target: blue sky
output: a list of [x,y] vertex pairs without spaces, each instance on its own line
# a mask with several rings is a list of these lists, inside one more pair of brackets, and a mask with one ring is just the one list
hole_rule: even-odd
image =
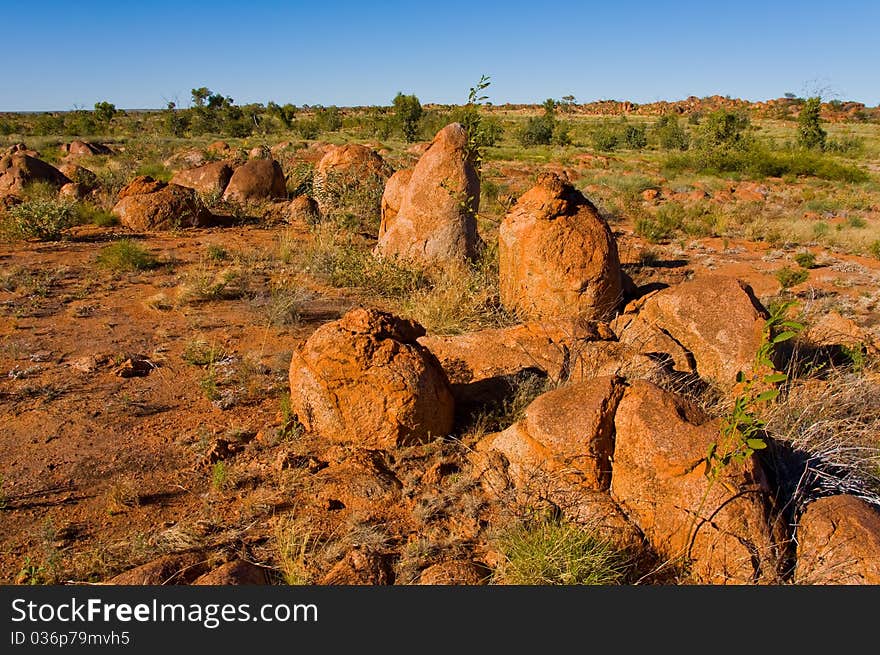
[[788,91],[803,95],[822,88],[828,97],[857,100],[872,106],[880,104],[880,2],[841,0],[835,2],[744,0],[735,3],[638,1],[564,2],[394,1],[389,2],[226,0],[209,2],[36,1],[2,0],[4,72],[0,79],[0,111],[88,108],[103,99],[123,108],[162,107],[169,99],[188,107],[192,87],[205,86],[244,102],[353,105],[388,104],[397,91],[416,94],[424,102],[464,102],[468,89],[484,72],[493,78],[488,93],[492,102],[538,102],[571,94],[580,102],[612,98],[641,102],[718,94],[755,100],[777,97]]

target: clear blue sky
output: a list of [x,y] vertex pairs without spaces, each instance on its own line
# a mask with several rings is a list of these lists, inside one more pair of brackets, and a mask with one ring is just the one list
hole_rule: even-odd
[[829,96],[880,104],[880,3],[874,0],[796,1],[681,2],[606,0],[599,2],[462,2],[458,0],[389,2],[226,0],[199,3],[182,0],[146,2],[71,0],[2,0],[0,10],[4,64],[0,84],[0,111],[88,108],[103,99],[123,108],[156,108],[172,100],[189,107],[191,88],[204,85],[237,101],[336,105],[387,104],[398,91],[417,94],[423,102],[460,102],[483,72],[493,78],[488,93],[492,102],[538,102],[571,94],[580,102],[612,98],[642,102],[717,94],[759,100],[824,88]]

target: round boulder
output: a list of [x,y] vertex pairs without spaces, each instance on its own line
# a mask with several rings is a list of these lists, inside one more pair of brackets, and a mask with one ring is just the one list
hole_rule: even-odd
[[291,407],[305,427],[329,440],[354,442],[366,447],[379,449],[424,442],[449,433],[453,423],[454,402],[447,378],[436,358],[416,340],[426,332],[419,324],[386,313],[368,309],[354,309],[336,321],[321,326],[293,356],[290,368]]
[[499,268],[501,300],[506,307],[533,318],[575,316],[591,319],[605,319],[615,311],[623,299],[623,282],[616,242],[610,228],[593,204],[568,182],[554,173],[545,173],[539,177],[537,184],[523,195],[504,219],[499,230]]
[[242,203],[268,200],[287,197],[286,181],[282,168],[278,162],[270,159],[255,159],[247,162],[238,167],[232,175],[223,195],[223,200]]

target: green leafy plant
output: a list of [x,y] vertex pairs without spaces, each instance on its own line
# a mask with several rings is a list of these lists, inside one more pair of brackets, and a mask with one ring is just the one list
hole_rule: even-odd
[[218,492],[222,492],[226,490],[231,486],[232,482],[230,477],[228,468],[222,460],[214,463],[211,470],[211,483],[213,488]]
[[717,479],[723,470],[732,463],[742,463],[757,451],[768,447],[765,438],[766,424],[762,417],[763,410],[777,399],[780,392],[778,386],[788,381],[788,374],[776,371],[773,360],[777,346],[797,336],[804,328],[803,324],[787,318],[788,311],[794,306],[794,302],[784,302],[773,308],[763,327],[761,344],[756,355],[752,370],[748,373],[740,371],[737,375],[738,392],[730,412],[722,418],[720,439],[711,445],[707,454],[705,474],[711,480]]
[[802,269],[796,269],[786,266],[777,271],[775,275],[781,286],[785,289],[795,286],[807,280],[809,276],[808,270]]
[[802,147],[809,149],[815,149],[824,150],[826,143],[827,133],[821,126],[821,119],[820,115],[821,101],[820,97],[811,97],[806,100],[801,109],[798,119],[798,144]]
[[409,143],[417,141],[419,136],[419,122],[423,114],[423,110],[419,99],[414,95],[405,95],[399,92],[392,101],[396,122],[398,122],[402,130],[405,140]]
[[65,230],[77,223],[77,216],[72,202],[51,199],[35,198],[13,206],[6,211],[6,218],[3,222],[3,230],[10,238],[25,239],[36,239],[42,241],[55,241],[61,239]]
[[811,269],[815,267],[816,263],[816,258],[814,254],[810,252],[806,251],[806,252],[797,253],[794,257],[795,262],[800,266],[805,269]]

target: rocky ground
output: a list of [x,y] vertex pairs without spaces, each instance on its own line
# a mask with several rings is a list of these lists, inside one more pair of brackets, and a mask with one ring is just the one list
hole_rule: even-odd
[[[515,537],[524,526],[574,527],[607,556],[604,583],[880,583],[880,514],[876,509],[878,409],[866,400],[860,413],[834,414],[832,405],[876,393],[880,264],[873,258],[823,246],[701,236],[647,241],[631,217],[610,214],[608,188],[589,190],[597,156],[585,154],[579,164],[490,162],[482,180],[503,179],[511,198],[496,193],[474,214],[481,183],[466,154],[466,137],[454,126],[423,146],[383,158],[368,146],[256,148],[242,159],[226,146],[178,152],[170,184],[141,176],[113,190],[110,206],[120,225],[75,225],[59,239],[0,243],[0,578],[7,582],[473,584],[518,581]],[[798,303],[786,316],[806,326],[797,339],[781,342],[773,364],[790,375],[773,407],[745,402],[764,422],[764,447],[719,462],[723,432],[738,400],[755,400],[736,373],[766,374],[753,366],[770,312],[786,299]],[[27,186],[38,180],[83,203],[103,191],[72,163],[114,156],[68,143],[66,167],[52,168],[24,146],[7,155],[0,180],[11,208],[21,202]],[[777,186],[735,182],[729,189],[701,191],[697,201],[747,208],[778,196]],[[868,455],[843,461],[803,439],[834,419],[831,440]],[[108,260],[108,247],[127,239],[150,259],[141,266]],[[300,163],[314,166],[310,189],[289,199],[292,173]],[[637,197],[643,213],[684,192],[664,188]],[[779,408],[816,409],[816,420],[795,430]],[[344,204],[372,207],[382,197],[377,231]],[[804,252],[813,255],[807,267],[794,262]],[[822,485],[816,471],[838,477]]]

